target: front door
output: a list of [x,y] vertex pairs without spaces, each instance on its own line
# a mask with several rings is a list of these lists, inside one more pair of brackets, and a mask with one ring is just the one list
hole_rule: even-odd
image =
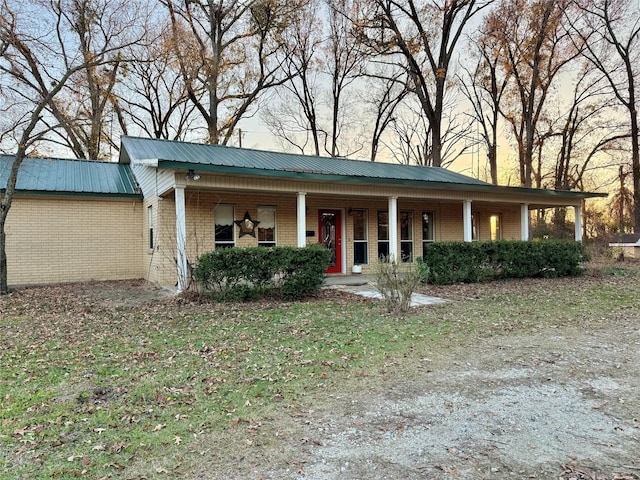
[[332,258],[326,273],[342,273],[342,257],[341,210],[319,210],[319,242],[325,247],[332,251]]

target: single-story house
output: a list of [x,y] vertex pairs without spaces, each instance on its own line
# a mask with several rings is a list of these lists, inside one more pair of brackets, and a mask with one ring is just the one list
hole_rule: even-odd
[[[430,242],[508,239],[529,239],[530,211],[538,208],[571,207],[575,210],[575,240],[582,241],[581,215],[583,200],[605,194],[497,186],[441,168],[298,155],[221,146],[123,136],[118,163],[52,159],[25,159],[19,174],[16,197],[7,222],[9,277],[10,285],[106,279],[144,278],[165,285],[188,286],[190,270],[200,255],[213,249],[230,247],[323,244],[335,253],[327,274],[349,274],[355,264],[366,272],[380,256],[389,256],[408,263],[421,256],[424,245]],[[0,182],[6,183],[7,169],[12,157],[1,157]]]

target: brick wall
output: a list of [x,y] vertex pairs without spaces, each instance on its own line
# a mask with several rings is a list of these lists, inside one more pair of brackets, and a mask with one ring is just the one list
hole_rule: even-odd
[[144,277],[140,253],[142,204],[141,200],[91,197],[64,197],[43,195],[30,197],[16,196],[8,216],[6,228],[7,240],[8,281],[10,285],[46,284],[95,280],[128,279]]
[[[188,260],[195,264],[198,257],[214,248],[214,209],[217,204],[232,204],[234,208],[234,220],[242,219],[246,211],[256,221],[258,206],[276,206],[276,235],[277,245],[297,246],[297,233],[296,194],[290,193],[277,195],[188,190],[185,191]],[[345,272],[350,272],[353,261],[353,219],[348,213],[349,208],[367,209],[368,215],[368,254],[370,266],[364,266],[364,272],[370,271],[378,256],[377,229],[378,210],[388,210],[388,200],[379,198],[327,197],[308,194],[306,198],[307,215],[306,230],[314,232],[314,236],[305,238],[307,244],[318,243],[318,209],[342,209],[342,223],[346,254]],[[174,285],[177,279],[175,259],[175,205],[173,196],[160,199],[153,198],[145,200],[145,207],[152,203],[157,210],[156,230],[157,244],[153,251],[148,248],[148,237],[145,233],[144,261],[148,279],[164,285]],[[397,202],[399,211],[411,211],[413,216],[413,245],[414,259],[422,255],[422,211],[434,212],[435,230],[435,241],[463,241],[463,208],[461,202],[445,202],[421,200],[411,201],[401,199]],[[474,205],[473,212],[478,215],[480,240],[490,240],[490,215],[501,215],[503,239],[520,239],[520,209],[518,205],[490,206]],[[240,239],[238,229],[234,227],[236,245],[242,247],[259,245],[257,239],[247,234]],[[145,232],[149,229],[145,217]]]

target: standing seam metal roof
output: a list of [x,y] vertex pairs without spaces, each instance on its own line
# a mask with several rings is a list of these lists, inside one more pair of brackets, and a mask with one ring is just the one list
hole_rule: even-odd
[[367,178],[438,182],[475,185],[489,185],[488,183],[441,168],[405,165],[338,158],[312,156],[247,149],[225,146],[123,136],[120,160],[123,164],[133,160],[157,160],[160,167],[163,162],[182,163],[188,168],[211,166],[229,167],[262,170],[295,172],[322,175],[332,175]]
[[[132,173],[130,166],[111,162],[49,158],[36,158],[28,157],[23,160],[19,170],[16,188],[17,192],[41,192],[125,196],[142,196]],[[0,155],[0,186],[4,189],[15,157],[10,155]]]

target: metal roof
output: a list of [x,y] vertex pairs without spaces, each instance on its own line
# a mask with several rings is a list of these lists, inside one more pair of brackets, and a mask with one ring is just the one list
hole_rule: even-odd
[[498,186],[442,168],[418,166],[283,153],[215,145],[122,136],[119,162],[123,164],[139,163],[161,168],[218,172],[243,175],[255,175],[306,180],[341,182],[360,182],[374,184],[388,184],[467,191],[525,195],[541,198],[560,197],[574,200],[597,197],[606,197],[608,194],[573,191],[550,190],[520,187]]
[[446,169],[337,158],[312,156],[247,149],[233,147],[123,136],[120,160],[123,163],[139,160],[157,160],[160,167],[177,168],[183,163],[182,168],[230,167],[243,169],[304,174],[401,180],[438,182],[477,185],[488,185],[487,183]]
[[[17,180],[16,191],[23,193],[61,193],[91,195],[131,196],[142,196],[133,175],[130,166],[111,162],[50,158],[40,158],[26,157],[21,164]],[[15,157],[11,155],[0,155],[0,187],[4,190]]]

